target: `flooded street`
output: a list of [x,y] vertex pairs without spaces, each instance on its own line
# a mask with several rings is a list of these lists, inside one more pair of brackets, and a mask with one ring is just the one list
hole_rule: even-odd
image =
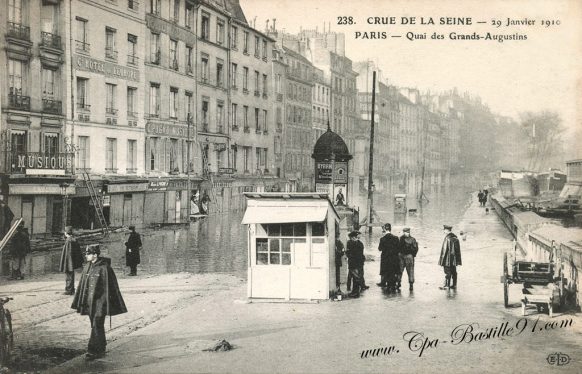
[[[137,271],[153,274],[188,272],[196,274],[203,273],[224,273],[246,278],[247,268],[247,228],[240,224],[244,212],[214,215],[189,225],[177,226],[170,228],[137,230],[142,234],[143,248],[141,255],[141,263]],[[403,227],[411,227],[413,236],[417,238],[421,249],[419,259],[426,255],[439,251],[442,240],[442,223],[448,223],[454,225],[458,222],[469,204],[471,191],[461,189],[445,191],[433,191],[427,195],[429,202],[419,203],[414,199],[407,201],[407,209],[416,209],[416,213],[402,214],[395,214],[392,196],[375,194],[375,209],[382,222],[390,222],[393,226],[393,234],[400,235]],[[129,272],[125,266],[125,243],[128,233],[112,233],[104,243],[107,255],[112,258],[114,268],[118,271]],[[381,232],[380,228],[374,228],[372,234],[368,235],[366,227],[361,227],[366,254],[374,256],[378,255],[377,247]],[[364,215],[365,207],[360,207],[361,221]],[[342,232],[342,240],[347,241],[347,232]],[[457,233],[464,228],[455,227],[454,231]],[[367,197],[362,193],[362,202]]]

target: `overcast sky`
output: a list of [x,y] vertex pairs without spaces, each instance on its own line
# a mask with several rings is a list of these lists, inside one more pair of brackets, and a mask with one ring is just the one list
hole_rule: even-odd
[[[331,23],[331,30],[346,33],[346,55],[355,61],[370,59],[376,60],[391,84],[440,91],[457,87],[461,92],[466,91],[477,94],[497,113],[518,118],[519,112],[545,109],[557,111],[571,131],[582,127],[581,108],[576,113],[576,105],[582,108],[582,0],[490,0],[486,1],[468,0],[425,1],[379,0],[239,0],[250,23],[256,17],[256,28],[264,31],[266,19],[277,18],[277,29],[295,33],[301,29],[323,29],[325,23]],[[456,41],[447,39],[451,31],[461,34],[486,33],[511,35],[517,33],[528,36],[526,41]],[[440,17],[471,17],[473,26],[443,26],[438,24]],[[355,40],[356,31],[388,32],[386,40]],[[368,25],[366,19],[375,16],[384,17],[395,16],[397,25]],[[536,20],[534,26],[506,26],[507,18]],[[407,32],[418,34],[427,33],[428,40],[409,41],[404,37]],[[352,16],[356,25],[338,25],[338,16]],[[401,25],[401,17],[417,17],[417,25]],[[559,20],[560,24],[547,27],[541,25],[541,19]],[[420,17],[432,17],[436,25],[420,25]],[[429,40],[433,32],[445,34],[445,40]],[[500,20],[503,26],[497,28],[490,25],[493,18]],[[488,24],[475,24],[485,20]],[[393,39],[391,35],[403,35]]]

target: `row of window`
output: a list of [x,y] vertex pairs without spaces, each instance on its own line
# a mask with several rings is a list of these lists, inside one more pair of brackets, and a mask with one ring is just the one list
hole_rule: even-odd
[[[188,29],[193,29],[194,15],[193,5],[191,3],[184,1],[186,7],[182,8],[180,0],[169,0],[167,13],[162,7],[161,0],[150,0],[149,8],[149,12],[158,16],[163,17],[167,16],[171,21],[177,24],[182,24],[182,20],[184,21],[183,25]],[[218,17],[213,21],[211,14],[203,10],[201,14],[199,35],[202,40],[210,41],[219,45],[226,45],[227,28],[225,19]],[[239,28],[235,26],[230,26],[230,40],[229,47],[237,51],[241,43],[243,53],[249,54],[251,41],[250,32],[244,29],[242,33],[242,41],[239,42]],[[267,40],[259,36],[255,35],[254,40],[254,56],[262,59],[266,61],[268,54],[268,44]],[[214,35],[211,35],[211,30],[215,30]],[[215,23],[215,28],[211,25]]]
[[[91,112],[90,97],[90,93],[94,87],[90,87],[90,81],[88,78],[78,77],[76,79],[76,103],[77,109],[83,112]],[[105,111],[107,115],[117,116],[119,110],[118,85],[110,83],[105,83]],[[127,86],[126,91],[127,118],[138,118],[137,106],[138,102],[137,91],[137,87]]]
[[[109,173],[117,173],[118,169],[118,142],[116,138],[111,138],[107,137],[105,140],[105,171]],[[91,141],[89,136],[79,136],[78,139],[77,168],[88,170],[91,170]],[[137,170],[137,140],[133,139],[127,140],[126,153],[126,173],[135,173]]]
[[[12,129],[10,136],[10,149],[12,154],[23,154],[29,152],[29,132],[25,130],[18,130]],[[59,154],[59,133],[45,132],[42,135],[42,141],[40,144],[39,152],[43,153],[48,156]]]
[[[29,104],[28,85],[29,65],[27,62],[19,60],[9,59],[8,62],[8,88],[9,100],[11,105],[21,104],[26,100]],[[41,66],[41,95],[42,99],[55,100],[59,97],[58,86],[59,88],[60,76],[59,71],[47,68]]]
[[288,82],[287,89],[287,98],[307,103],[311,103],[312,91],[310,87],[304,85],[300,85],[292,82]]
[[[80,17],[76,17],[76,29],[77,33],[75,43],[76,52],[90,53],[89,32],[88,20]],[[104,55],[106,60],[110,60],[116,62],[118,61],[119,50],[117,38],[117,29],[107,26],[105,28],[105,44]],[[135,35],[127,33],[127,40],[126,50],[127,54],[127,65],[138,65],[139,59],[137,55],[137,47],[138,37]]]

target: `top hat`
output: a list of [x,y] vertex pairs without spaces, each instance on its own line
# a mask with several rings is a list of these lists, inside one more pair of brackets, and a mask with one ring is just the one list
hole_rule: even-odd
[[408,227],[406,227],[401,231],[410,233],[411,229]]
[[351,232],[348,235],[349,239],[350,238],[356,237],[361,234],[359,231],[355,230]]
[[450,225],[443,225],[443,228],[446,230],[452,230],[452,226]]

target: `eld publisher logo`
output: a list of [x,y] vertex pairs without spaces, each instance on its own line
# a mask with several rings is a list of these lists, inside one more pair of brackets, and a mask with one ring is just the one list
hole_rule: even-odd
[[547,360],[548,364],[553,365],[560,366],[564,366],[570,363],[571,359],[570,359],[569,355],[562,353],[556,353],[558,352],[548,355]]

